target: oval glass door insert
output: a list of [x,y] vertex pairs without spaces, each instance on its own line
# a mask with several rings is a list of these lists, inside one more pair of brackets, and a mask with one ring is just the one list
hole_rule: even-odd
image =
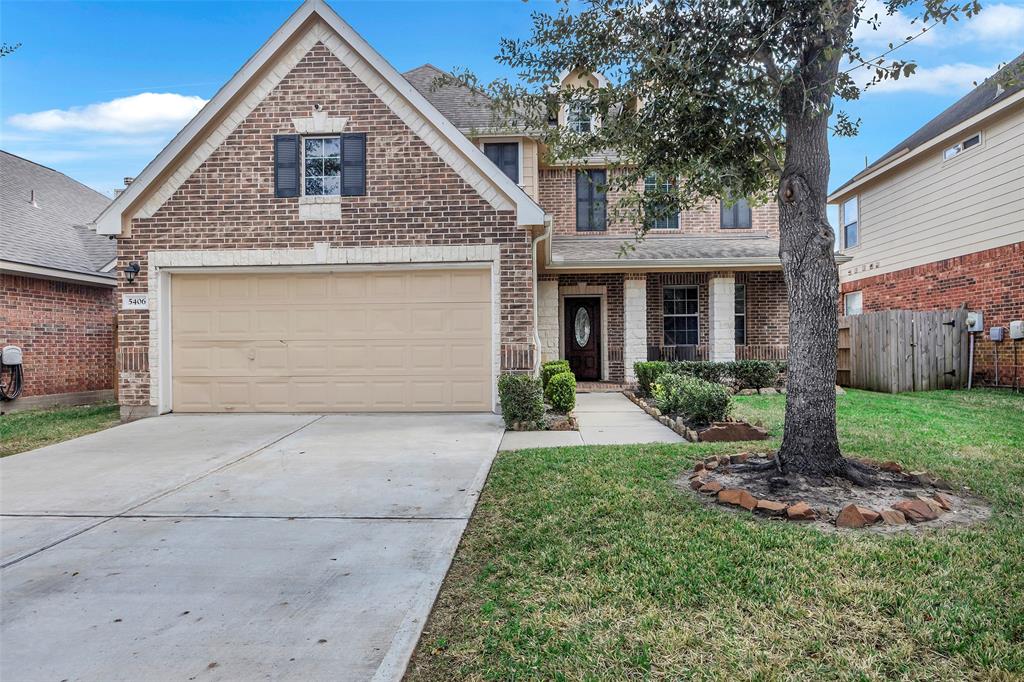
[[591,322],[589,314],[586,308],[581,307],[577,309],[574,322],[575,340],[579,347],[585,347],[590,338],[591,330]]

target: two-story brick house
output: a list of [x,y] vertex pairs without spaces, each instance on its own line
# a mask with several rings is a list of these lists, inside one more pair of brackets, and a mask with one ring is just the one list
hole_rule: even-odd
[[783,358],[787,340],[786,298],[778,256],[776,207],[726,206],[710,199],[704,209],[669,218],[626,259],[616,256],[636,227],[609,220],[616,197],[603,195],[603,163],[565,164],[547,162],[545,150],[530,136],[491,129],[488,104],[462,87],[433,88],[438,72],[428,65],[401,75],[321,0],[307,0],[99,218],[97,232],[117,237],[119,267],[139,263],[138,278],[120,289],[148,297],[148,309],[119,312],[121,400],[125,417],[172,411],[288,411],[491,410],[496,404],[496,376],[503,371],[534,371],[541,359],[568,357],[582,380],[630,381],[632,362],[654,356]]

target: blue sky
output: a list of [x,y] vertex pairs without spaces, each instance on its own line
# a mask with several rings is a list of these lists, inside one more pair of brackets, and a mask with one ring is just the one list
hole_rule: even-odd
[[[0,148],[58,169],[107,194],[121,186],[123,176],[134,176],[291,13],[299,2],[52,2],[4,0],[0,5],[0,41],[23,44],[15,54],[0,60]],[[1024,50],[1024,0],[988,1],[979,17],[955,26],[938,28],[900,53],[919,61],[919,74],[904,82],[870,91],[844,107],[863,124],[858,138],[832,140],[832,189],[915,130],[972,88],[972,84]],[[443,68],[468,67],[485,79],[507,74],[494,60],[499,38],[528,35],[530,11],[553,7],[547,2],[513,0],[400,2],[335,0],[333,7],[402,72],[428,61]],[[904,16],[884,18],[881,31],[859,30],[858,37],[867,54],[913,31]],[[877,0],[867,0],[873,12],[882,6]]]

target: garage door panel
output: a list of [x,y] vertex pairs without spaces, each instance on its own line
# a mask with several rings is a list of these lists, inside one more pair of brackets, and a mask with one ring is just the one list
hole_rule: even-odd
[[492,382],[490,271],[427,270],[387,272],[219,275],[172,275],[172,334],[173,408],[177,411],[335,411],[490,410]]

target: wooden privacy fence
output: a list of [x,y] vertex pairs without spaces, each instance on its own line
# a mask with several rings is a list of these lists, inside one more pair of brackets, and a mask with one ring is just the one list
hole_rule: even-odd
[[894,310],[839,317],[837,383],[843,386],[890,393],[932,390],[946,388],[960,388],[966,385],[969,359],[969,342],[966,322],[967,312],[965,308],[944,311],[924,312]]

